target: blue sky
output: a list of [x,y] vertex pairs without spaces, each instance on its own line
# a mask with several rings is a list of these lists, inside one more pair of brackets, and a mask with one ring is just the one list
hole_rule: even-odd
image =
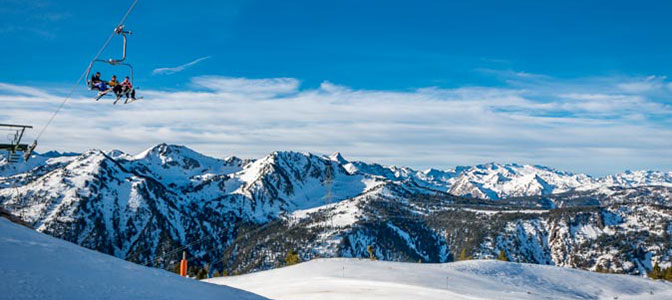
[[[597,175],[629,169],[672,169],[672,137],[670,72],[672,65],[672,19],[668,15],[672,5],[662,1],[352,1],[141,1],[126,24],[134,32],[129,41],[128,61],[136,68],[136,83],[148,98],[130,110],[90,102],[83,86],[44,138],[43,147],[80,151],[93,147],[134,152],[158,142],[182,143],[215,156],[237,155],[255,156],[279,149],[327,153],[340,150],[349,158],[412,166],[441,168],[489,161],[535,163]],[[131,1],[117,1],[119,8],[108,8],[109,3],[82,1],[32,1],[2,0],[0,7],[0,71],[0,94],[10,109],[0,113],[0,120],[40,125],[91,59]],[[119,56],[119,40],[103,54],[103,58]],[[123,75],[123,71],[101,68],[103,74]],[[137,114],[151,115],[155,110],[162,113],[151,121]],[[85,131],[80,122],[93,122]],[[110,135],[109,125],[120,130]]]

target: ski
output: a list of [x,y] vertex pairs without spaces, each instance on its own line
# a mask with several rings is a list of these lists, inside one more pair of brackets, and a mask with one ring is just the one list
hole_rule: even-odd
[[124,103],[125,104],[129,104],[136,101],[137,100],[143,99],[145,97],[138,97],[136,98],[130,98],[130,102],[128,97],[127,99],[126,99]]
[[95,98],[95,102],[96,101],[100,100],[103,96],[105,96],[106,93],[99,92],[97,97]]
[[97,101],[99,100],[113,89],[107,89],[107,90],[99,92],[98,95],[95,99]]

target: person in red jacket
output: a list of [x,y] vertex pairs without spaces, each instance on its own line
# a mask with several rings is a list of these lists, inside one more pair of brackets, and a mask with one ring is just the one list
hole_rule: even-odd
[[128,76],[127,75],[121,84],[122,92],[122,93],[126,95],[126,99],[130,98],[129,97],[133,100],[136,100],[135,95],[135,91],[131,82],[130,81]]

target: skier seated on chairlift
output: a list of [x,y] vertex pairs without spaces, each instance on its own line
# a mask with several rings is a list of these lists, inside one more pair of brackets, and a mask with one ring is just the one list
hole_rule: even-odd
[[108,83],[109,87],[112,89],[115,94],[117,98],[121,98],[122,94],[122,87],[118,81],[116,75],[113,75]]
[[99,77],[101,76],[100,72],[97,72],[92,76],[91,81],[91,88],[94,89],[92,88],[98,89],[100,94],[101,93],[106,92],[108,89],[106,82]]
[[135,95],[135,91],[131,82],[130,81],[128,76],[126,76],[124,80],[121,84],[121,93],[125,94],[127,100],[129,97],[133,100],[136,100]]

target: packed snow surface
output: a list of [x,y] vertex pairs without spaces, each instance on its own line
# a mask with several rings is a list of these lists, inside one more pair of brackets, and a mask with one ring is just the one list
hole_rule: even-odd
[[209,279],[209,282],[231,286],[250,291],[274,299],[282,300],[287,299],[383,299],[387,300],[404,299],[591,299],[672,299],[672,284],[628,275],[603,274],[579,270],[548,266],[512,263],[488,260],[477,260],[440,264],[403,263],[339,258],[335,259],[320,259],[288,267],[244,275]]
[[219,300],[232,299],[266,299],[258,295],[224,286],[218,286],[180,277],[167,271],[140,266],[120,259],[83,248],[71,243],[42,234],[13,223],[4,218],[0,218],[0,299],[129,299],[215,299]]

